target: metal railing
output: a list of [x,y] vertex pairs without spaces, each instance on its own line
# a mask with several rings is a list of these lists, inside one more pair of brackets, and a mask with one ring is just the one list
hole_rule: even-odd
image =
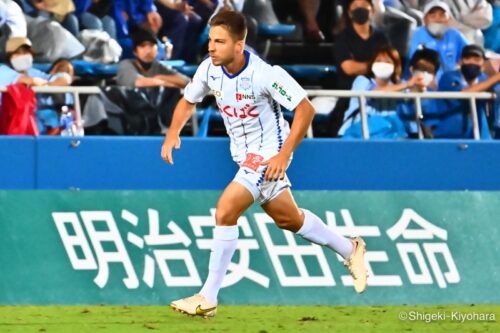
[[[366,109],[366,98],[401,99],[413,99],[415,102],[415,111],[416,109],[415,119],[418,125],[422,117],[422,110],[421,99],[468,99],[470,102],[471,115],[473,126],[473,133],[475,141],[480,139],[479,122],[478,114],[476,104],[476,99],[493,99],[497,96],[493,93],[485,92],[476,93],[458,92],[398,92],[376,91],[361,91],[339,90],[307,90],[308,96],[348,97],[358,97],[360,106],[360,117],[362,128],[363,139],[369,139],[369,134]],[[420,140],[424,138],[421,126],[418,126],[418,136]]]
[[[360,104],[360,114],[363,138],[369,140],[369,133],[366,109],[366,98],[373,98],[396,99],[414,99],[416,108],[415,120],[419,123],[422,116],[422,110],[421,99],[468,99],[470,103],[471,115],[473,126],[473,131],[474,139],[480,140],[479,121],[476,103],[476,99],[494,99],[497,95],[487,92],[474,93],[460,92],[397,92],[375,91],[328,90],[318,90],[305,90],[309,96],[348,97],[358,97]],[[77,116],[77,125],[81,128],[81,107],[79,94],[97,94],[101,93],[101,89],[96,86],[85,87],[83,86],[67,86],[63,87],[57,86],[41,86],[32,88],[37,93],[55,94],[58,93],[72,93],[74,100],[74,106]],[[195,113],[192,115],[193,129],[195,136],[198,129],[198,121]],[[418,126],[418,136],[421,140],[424,138],[421,126]],[[307,136],[313,137],[312,127],[310,127]],[[0,92],[6,91],[6,87],[0,87]]]

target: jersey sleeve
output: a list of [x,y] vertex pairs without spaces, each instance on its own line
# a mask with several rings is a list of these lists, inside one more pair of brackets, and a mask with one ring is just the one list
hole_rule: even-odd
[[193,104],[201,102],[210,90],[207,80],[209,70],[211,65],[211,61],[212,60],[208,59],[201,63],[192,79],[185,88],[184,93],[184,98],[189,102]]
[[307,95],[305,90],[282,68],[278,66],[270,66],[270,72],[262,73],[262,77],[265,81],[264,86],[267,93],[277,102],[289,110],[294,110],[297,106]]

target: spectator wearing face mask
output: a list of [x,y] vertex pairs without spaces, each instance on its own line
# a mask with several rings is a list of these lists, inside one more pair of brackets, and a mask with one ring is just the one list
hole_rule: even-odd
[[22,83],[31,86],[49,85],[58,86],[66,86],[72,83],[71,75],[63,73],[58,73],[53,76],[32,67],[33,63],[33,57],[36,53],[32,48],[32,43],[27,37],[12,37],[7,41],[6,48],[7,55],[6,59],[9,66],[4,65],[0,65],[0,86],[4,86],[16,83]]
[[[339,34],[334,45],[334,53],[335,63],[338,70],[337,89],[347,90],[351,89],[354,79],[360,75],[366,75],[371,72],[370,61],[374,56],[378,48],[389,45],[389,41],[384,33],[374,28],[370,25],[370,20],[374,14],[373,6],[371,0],[350,0],[347,5],[345,14],[347,25]],[[339,129],[343,122],[345,110],[349,107],[349,98],[340,98],[330,116],[330,131],[332,136],[336,136]]]
[[132,36],[133,44],[133,52],[136,59],[125,59],[120,62],[116,80],[118,85],[125,86],[129,88],[160,87],[183,88],[189,83],[189,78],[166,66],[157,60],[158,50],[156,37],[151,31],[140,29],[135,31]]
[[[384,47],[377,51],[370,63],[370,72],[366,75],[358,75],[354,81],[352,88],[353,91],[401,91],[406,89],[419,88],[424,87],[424,76],[420,74],[413,75],[408,81],[401,81],[402,66],[400,56],[396,49],[389,47]],[[403,138],[407,136],[404,125],[396,113],[397,103],[396,99],[386,99],[374,98],[367,100],[365,108],[367,114],[367,118],[370,137],[377,138]],[[350,99],[349,107],[345,114],[344,122],[338,133],[345,138],[361,138],[362,134],[360,118],[360,106],[358,97],[354,97]]]
[[447,3],[439,0],[435,0],[428,3],[424,8],[424,25],[415,31],[410,41],[410,49],[408,58],[410,59],[419,47],[429,48],[437,51],[440,56],[441,67],[437,74],[438,81],[444,71],[455,69],[460,59],[461,50],[470,43],[458,30],[449,26],[450,18],[450,10]]
[[[6,43],[7,61],[8,65],[0,65],[0,86],[6,86],[12,84],[21,83],[30,86],[41,86],[45,85],[52,86],[67,86],[71,84],[73,79],[68,66],[64,66],[64,63],[69,63],[64,59],[53,65],[53,69],[50,74],[38,70],[32,67],[35,52],[32,47],[31,41],[25,37],[11,37]],[[37,94],[37,109],[35,113],[41,134],[45,134],[51,129],[59,128],[59,121],[54,100],[52,96],[46,96],[41,94]]]
[[[452,71],[445,72],[439,82],[439,91],[453,91],[476,92],[499,91],[500,75],[500,71],[491,76],[487,76],[482,70],[486,59],[484,50],[479,45],[469,45],[462,50],[460,62],[460,69]],[[458,100],[443,100],[441,104],[441,109],[443,113],[443,118],[438,126],[432,130],[435,137],[448,138],[473,138],[473,133],[472,122],[468,100]],[[491,137],[486,116],[486,109],[494,110],[490,101],[476,101],[479,120],[481,139],[489,139]]]
[[[438,52],[432,49],[420,48],[415,52],[410,60],[410,66],[409,70],[411,77],[421,77],[423,81],[419,81],[419,84],[409,88],[408,91],[413,92],[437,91],[437,84],[436,75],[440,67],[440,58]],[[439,105],[435,99],[421,99],[421,107],[422,117],[420,125],[426,137],[431,137],[431,133],[430,128],[439,122]],[[398,114],[404,122],[406,130],[410,137],[416,138],[418,135],[418,124],[416,120],[416,114],[415,103],[413,99],[402,101],[398,104]]]

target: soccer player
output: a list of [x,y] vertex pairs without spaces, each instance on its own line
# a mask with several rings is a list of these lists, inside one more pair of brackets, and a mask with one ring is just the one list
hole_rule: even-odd
[[[365,242],[359,237],[351,239],[344,237],[325,225],[321,219],[310,211],[298,208],[290,190],[291,185],[286,175],[286,170],[292,159],[292,154],[305,135],[314,115],[315,110],[300,85],[279,66],[270,66],[257,56],[245,50],[246,24],[244,16],[232,11],[222,11],[210,20],[209,43],[209,57],[200,64],[191,82],[186,86],[184,96],[176,106],[171,126],[162,145],[161,156],[168,164],[173,164],[172,149],[179,149],[181,144],[179,133],[194,112],[196,103],[200,102],[210,91],[214,94],[229,136],[232,158],[241,167],[232,182],[225,188],[217,204],[215,217],[216,225],[214,229],[208,276],[200,292],[193,296],[171,302],[171,307],[178,311],[192,315],[210,317],[216,314],[218,293],[232,257],[237,247],[238,232],[237,219],[256,200],[279,227],[296,233],[308,241],[325,246],[341,255],[354,280],[354,288],[359,294],[365,290],[367,282],[367,273],[364,260]],[[290,110],[296,110],[291,130],[281,113],[280,104]]]

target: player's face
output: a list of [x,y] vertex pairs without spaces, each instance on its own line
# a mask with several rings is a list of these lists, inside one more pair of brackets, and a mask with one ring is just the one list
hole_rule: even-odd
[[229,31],[222,26],[216,26],[211,28],[210,29],[209,34],[208,49],[209,55],[211,58],[213,64],[217,66],[222,65],[227,65],[234,61],[235,57],[239,54],[243,53],[244,47],[244,41],[236,41]]
[[156,58],[158,52],[157,45],[150,42],[144,42],[136,47],[134,51],[134,53],[138,59],[139,59],[144,62],[149,63],[153,62]]

